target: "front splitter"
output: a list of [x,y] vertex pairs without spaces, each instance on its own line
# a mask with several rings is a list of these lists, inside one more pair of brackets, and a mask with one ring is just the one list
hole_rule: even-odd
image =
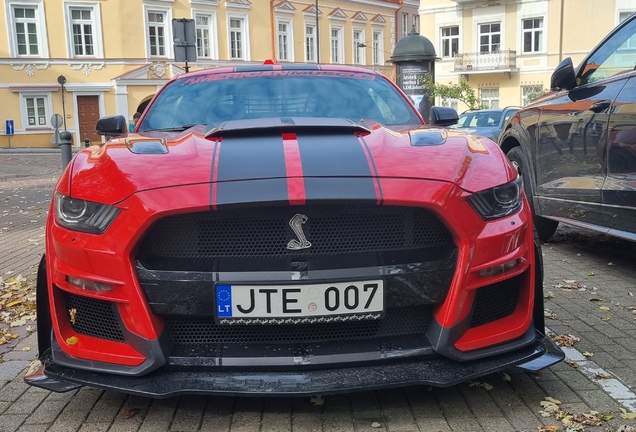
[[149,397],[164,398],[182,395],[307,396],[418,385],[446,387],[502,370],[514,367],[530,370],[547,367],[564,359],[564,354],[550,339],[537,333],[537,341],[530,346],[489,358],[467,362],[455,362],[442,357],[389,364],[331,369],[264,372],[260,371],[164,371],[160,369],[144,376],[132,377],[73,369],[55,364],[48,352],[41,356],[42,365],[26,375],[25,380],[28,384],[58,392],[72,390],[82,385]]

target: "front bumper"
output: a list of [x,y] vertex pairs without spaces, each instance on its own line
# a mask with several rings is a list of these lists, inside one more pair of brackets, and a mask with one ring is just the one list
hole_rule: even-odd
[[74,369],[54,364],[49,350],[40,356],[41,364],[28,372],[24,379],[28,384],[58,392],[68,391],[83,385],[109,390],[113,390],[147,397],[164,398],[182,395],[205,395],[302,396],[339,393],[416,385],[427,385],[445,387],[513,367],[531,371],[539,370],[563,360],[564,354],[549,338],[537,332],[534,344],[511,352],[488,358],[466,362],[456,362],[440,356],[423,360],[410,360],[389,364],[332,369],[260,372],[230,371],[171,371],[163,368],[141,377],[122,376]]

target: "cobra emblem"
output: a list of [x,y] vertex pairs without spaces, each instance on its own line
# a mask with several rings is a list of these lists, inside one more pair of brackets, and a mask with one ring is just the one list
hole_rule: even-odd
[[308,220],[307,216],[303,214],[297,214],[293,216],[289,222],[290,226],[296,235],[297,239],[290,240],[287,246],[287,249],[294,250],[298,250],[305,249],[311,247],[311,243],[307,240],[303,231],[302,225]]

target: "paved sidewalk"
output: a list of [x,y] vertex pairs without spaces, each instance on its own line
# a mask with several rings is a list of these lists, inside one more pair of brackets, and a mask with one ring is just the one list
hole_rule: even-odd
[[[420,387],[332,396],[313,401],[308,398],[254,398],[188,397],[154,400],[87,388],[64,394],[57,394],[26,386],[22,379],[26,367],[37,354],[36,334],[28,332],[27,325],[11,328],[0,319],[0,331],[16,333],[18,337],[0,348],[0,432],[19,431],[271,431],[514,431],[567,430],[561,420],[540,415],[548,396],[560,401],[558,413],[582,414],[594,411],[611,413],[614,417],[598,426],[584,426],[585,431],[616,431],[626,424],[636,428],[636,421],[620,418],[621,405],[604,390],[603,381],[636,386],[636,343],[633,338],[636,315],[628,308],[636,306],[632,293],[636,295],[636,254],[633,244],[562,227],[553,241],[545,245],[546,291],[553,294],[545,303],[552,316],[546,323],[556,334],[573,334],[581,339],[573,348],[593,355],[583,361],[559,364],[537,375],[529,375],[515,370],[485,377],[472,384],[468,383],[444,389]],[[22,274],[31,280],[43,250],[43,228],[49,201],[55,182],[61,171],[59,155],[9,154],[0,152],[0,278]],[[598,364],[609,376],[585,376],[590,364]]]

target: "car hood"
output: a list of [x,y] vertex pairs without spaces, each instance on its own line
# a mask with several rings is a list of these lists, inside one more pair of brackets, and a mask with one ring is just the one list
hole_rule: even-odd
[[242,131],[239,127],[234,130],[207,132],[202,125],[183,132],[152,132],[132,134],[112,140],[101,146],[83,150],[77,154],[58,185],[58,190],[69,193],[75,197],[114,205],[139,191],[202,183],[251,181],[294,177],[313,178],[358,178],[369,177],[384,178],[402,178],[452,182],[470,193],[497,186],[512,180],[517,174],[496,144],[485,138],[468,135],[456,130],[425,126],[397,131],[372,123],[365,123],[363,127],[314,127],[285,132],[283,128]]

